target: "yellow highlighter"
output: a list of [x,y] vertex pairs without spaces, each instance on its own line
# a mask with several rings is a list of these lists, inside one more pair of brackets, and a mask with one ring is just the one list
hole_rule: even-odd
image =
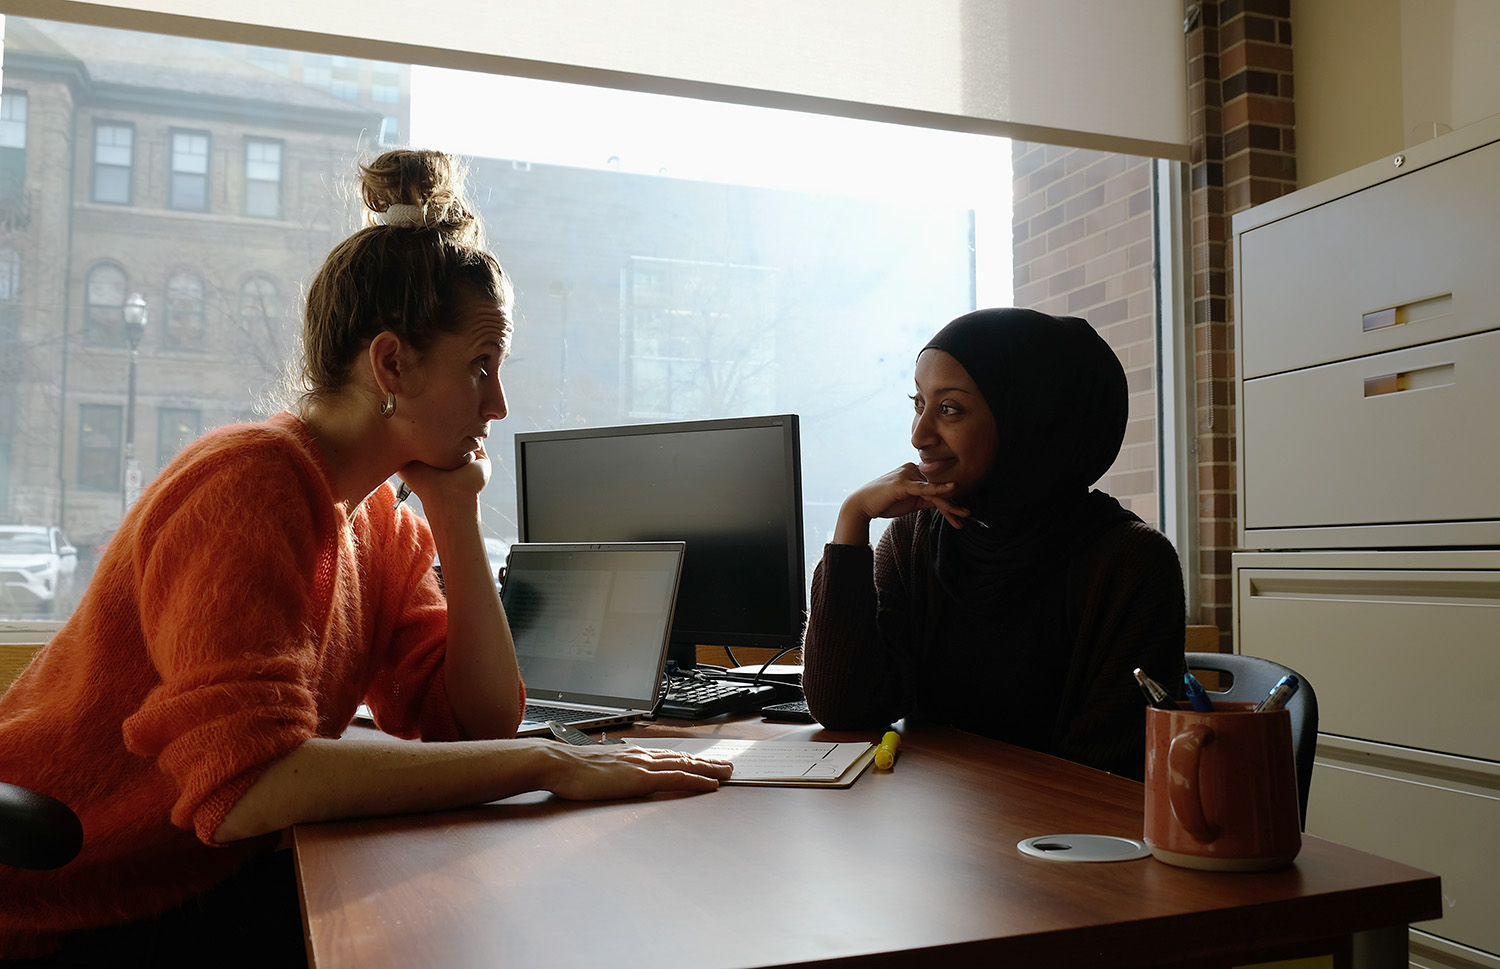
[[893,767],[900,742],[900,736],[894,731],[887,731],[877,747],[874,757],[874,764],[877,769],[888,770]]

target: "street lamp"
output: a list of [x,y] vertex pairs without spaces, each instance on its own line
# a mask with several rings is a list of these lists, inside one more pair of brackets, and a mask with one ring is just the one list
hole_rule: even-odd
[[125,425],[124,468],[122,496],[122,516],[139,494],[142,483],[140,466],[134,455],[134,425],[138,348],[146,328],[148,313],[146,301],[140,293],[132,293],[121,307],[125,335],[130,347],[129,369]]

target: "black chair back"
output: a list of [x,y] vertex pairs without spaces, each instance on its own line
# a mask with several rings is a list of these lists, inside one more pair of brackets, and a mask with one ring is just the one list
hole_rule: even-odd
[[39,870],[60,868],[73,860],[81,850],[83,833],[81,823],[73,810],[59,800],[24,787],[0,781],[0,865]]

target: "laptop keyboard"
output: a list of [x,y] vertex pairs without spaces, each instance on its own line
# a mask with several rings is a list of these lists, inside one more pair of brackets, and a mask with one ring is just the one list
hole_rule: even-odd
[[754,711],[775,698],[776,692],[774,687],[734,681],[673,677],[668,680],[669,686],[666,698],[661,703],[658,713],[663,718],[686,720],[702,720],[726,714]]
[[596,719],[601,716],[601,712],[596,710],[583,710],[572,708],[564,708],[528,702],[525,708],[524,714],[526,721],[545,722],[554,720],[566,723],[572,723]]

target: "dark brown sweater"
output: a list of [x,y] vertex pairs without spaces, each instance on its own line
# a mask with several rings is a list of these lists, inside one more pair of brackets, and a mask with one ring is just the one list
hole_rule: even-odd
[[1137,521],[1123,521],[1059,567],[1031,577],[1016,607],[1027,611],[1028,642],[1007,641],[1007,636],[945,636],[942,630],[974,626],[935,581],[926,510],[893,520],[876,547],[829,544],[815,572],[804,649],[804,686],[811,711],[822,724],[835,729],[878,729],[903,718],[945,724],[1137,779],[1144,770],[1144,700],[1132,672],[1139,666],[1179,696],[1184,665],[1185,599],[1179,560],[1166,536]]

